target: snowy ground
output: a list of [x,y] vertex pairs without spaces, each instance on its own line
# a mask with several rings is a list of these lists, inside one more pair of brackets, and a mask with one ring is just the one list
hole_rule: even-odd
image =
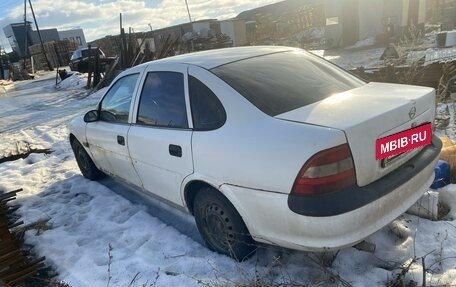
[[[234,286],[238,284],[254,285],[258,281],[274,286],[304,285],[317,286],[386,286],[394,281],[404,268],[409,267],[404,277],[405,285],[412,280],[422,286],[424,256],[426,286],[456,285],[456,213],[456,185],[451,185],[439,191],[441,200],[453,208],[443,220],[433,221],[406,214],[370,237],[368,241],[375,243],[377,247],[375,254],[359,251],[351,247],[340,251],[332,265],[326,270],[315,262],[313,256],[306,253],[265,246],[251,259],[242,263],[237,263],[226,257],[212,252],[203,246],[191,217],[186,216],[140,194],[133,195],[129,190],[109,179],[100,183],[87,180],[81,176],[67,139],[68,134],[67,123],[72,117],[93,107],[102,93],[89,94],[82,88],[86,81],[83,75],[76,75],[63,82],[56,89],[53,74],[47,74],[37,80],[19,82],[0,95],[0,158],[20,151],[29,147],[53,149],[51,155],[33,154],[24,159],[0,164],[0,191],[7,191],[23,187],[24,191],[19,194],[17,202],[21,205],[19,212],[26,224],[49,218],[47,225],[42,224],[26,233],[26,242],[35,246],[36,253],[47,258],[47,264],[53,266],[59,274],[58,278],[73,286],[150,286]],[[333,275],[338,273],[340,281]]]

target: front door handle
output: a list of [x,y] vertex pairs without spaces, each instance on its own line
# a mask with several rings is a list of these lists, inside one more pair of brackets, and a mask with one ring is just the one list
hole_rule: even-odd
[[177,145],[171,144],[169,146],[169,151],[170,155],[178,157],[182,157],[182,150],[181,146]]
[[121,145],[125,146],[125,138],[122,136],[118,135],[117,138],[117,142],[120,146]]

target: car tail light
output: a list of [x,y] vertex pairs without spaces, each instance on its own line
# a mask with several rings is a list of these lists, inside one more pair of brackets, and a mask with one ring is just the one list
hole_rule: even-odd
[[356,184],[356,178],[352,156],[348,144],[344,144],[317,153],[313,156],[304,164],[295,180],[291,193],[295,195],[308,196],[321,194],[339,190],[352,185]]

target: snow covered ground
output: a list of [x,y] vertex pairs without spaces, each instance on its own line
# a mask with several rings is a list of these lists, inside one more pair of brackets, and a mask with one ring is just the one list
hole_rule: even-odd
[[26,224],[48,219],[48,224],[41,224],[26,233],[25,239],[40,256],[46,256],[48,265],[53,266],[59,274],[57,278],[73,286],[227,286],[252,285],[256,282],[263,282],[272,286],[306,285],[315,286],[386,286],[394,282],[402,271],[405,285],[412,280],[421,287],[424,273],[427,286],[456,285],[456,185],[450,185],[439,191],[441,200],[453,209],[443,220],[433,221],[406,214],[370,237],[368,241],[376,244],[377,248],[374,254],[348,248],[340,251],[331,266],[326,269],[317,264],[312,254],[267,246],[262,247],[254,257],[243,263],[237,263],[229,258],[212,252],[202,245],[192,218],[170,208],[139,193],[135,193],[109,179],[100,182],[93,182],[83,178],[78,169],[68,141],[67,123],[73,117],[93,107],[99,99],[103,91],[89,95],[83,88],[86,81],[83,75],[74,75],[55,88],[54,74],[50,73],[37,80],[19,82],[0,95],[0,158],[22,151],[28,147],[52,149],[51,155],[32,154],[26,158],[0,164],[0,192],[23,187],[24,191],[18,194],[19,212]]

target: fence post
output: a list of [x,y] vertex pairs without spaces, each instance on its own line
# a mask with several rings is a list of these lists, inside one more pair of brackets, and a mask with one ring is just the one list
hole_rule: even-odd
[[92,60],[91,46],[89,43],[88,48],[88,73],[87,88],[91,89],[92,68],[92,64],[91,66]]

